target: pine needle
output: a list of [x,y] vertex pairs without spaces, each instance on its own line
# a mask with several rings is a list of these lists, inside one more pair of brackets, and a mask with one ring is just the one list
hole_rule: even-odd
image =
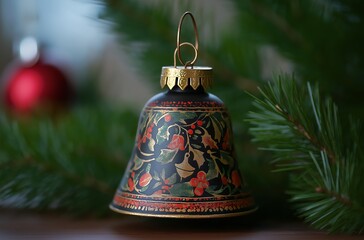
[[358,149],[359,139],[358,135],[359,127],[353,120],[341,118],[335,105],[329,98],[321,102],[318,87],[313,88],[307,82],[307,88],[301,87],[291,76],[280,76],[275,81],[260,89],[262,97],[254,97],[255,111],[249,113],[250,131],[254,137],[253,141],[263,146],[261,149],[273,152],[277,159],[271,162],[276,166],[276,171],[288,171],[291,175],[290,189],[289,193],[299,216],[303,218],[315,228],[332,232],[359,234],[363,232],[364,222],[364,194],[361,188],[364,182],[364,160]]
[[34,119],[17,120],[3,115],[0,118],[0,134],[1,138],[0,157],[0,205],[4,207],[28,209],[49,210],[60,210],[75,215],[104,215],[108,213],[108,205],[119,182],[134,141],[134,137],[137,120],[135,114],[129,111],[118,112],[99,107],[92,108],[78,108],[51,121],[45,116]]

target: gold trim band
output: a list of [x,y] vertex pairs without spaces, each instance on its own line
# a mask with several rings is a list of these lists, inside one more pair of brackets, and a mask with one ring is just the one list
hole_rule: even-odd
[[256,209],[256,206],[254,200],[250,194],[234,195],[218,197],[208,197],[201,199],[194,199],[192,198],[186,199],[182,197],[173,199],[149,199],[150,197],[145,198],[142,196],[118,191],[109,207],[116,211],[135,215],[147,216],[174,217],[187,216],[184,218],[203,218],[203,216],[212,216],[212,218],[221,217],[226,217],[242,215],[246,212]]
[[249,214],[254,212],[259,208],[257,207],[245,211],[239,212],[229,213],[223,214],[219,214],[199,215],[179,214],[154,214],[148,213],[134,212],[123,210],[116,208],[110,204],[109,207],[112,211],[119,213],[137,216],[149,217],[168,218],[177,218],[194,219],[221,218],[225,218],[230,217],[241,216]]
[[212,68],[208,67],[196,67],[192,68],[176,67],[163,67],[160,82],[161,88],[163,88],[167,85],[170,90],[177,85],[183,91],[187,86],[191,86],[195,91],[199,86],[203,86],[205,90],[206,89],[211,86],[212,82]]

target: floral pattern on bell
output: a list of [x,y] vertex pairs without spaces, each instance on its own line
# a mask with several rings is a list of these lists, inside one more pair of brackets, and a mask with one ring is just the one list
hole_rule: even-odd
[[136,142],[136,148],[134,152],[121,186],[121,191],[148,196],[191,197],[209,197],[228,196],[240,194],[244,191],[245,184],[239,173],[232,144],[232,135],[229,117],[224,107],[196,107],[192,108],[176,107],[159,107],[147,106],[140,118]]

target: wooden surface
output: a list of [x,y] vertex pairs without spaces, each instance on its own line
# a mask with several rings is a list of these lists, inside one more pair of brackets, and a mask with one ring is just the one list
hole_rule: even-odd
[[300,223],[295,222],[291,223],[287,223],[257,220],[247,217],[224,219],[191,220],[183,219],[161,219],[137,217],[133,216],[119,215],[110,219],[76,219],[64,216],[44,214],[26,213],[18,211],[0,210],[0,239],[86,239],[90,240],[95,239],[101,239],[103,240],[114,239],[210,239],[303,239],[307,240],[320,239],[364,239],[364,236],[346,236],[328,235],[324,233],[312,230]]

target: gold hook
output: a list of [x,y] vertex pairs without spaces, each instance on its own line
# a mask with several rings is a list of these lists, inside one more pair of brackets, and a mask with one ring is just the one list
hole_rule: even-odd
[[176,54],[178,50],[179,52],[180,47],[184,46],[185,45],[191,46],[194,50],[194,55],[195,53],[194,59],[192,61],[188,61],[185,63],[182,62],[181,59],[179,59],[182,65],[183,64],[186,69],[188,65],[189,66],[193,67],[193,65],[197,59],[198,53],[198,51],[194,45],[188,42],[184,42],[180,44],[179,47],[176,48],[174,52],[174,67],[176,67]]
[[[174,54],[174,67],[176,67],[176,53],[177,55],[179,60],[181,64],[183,64],[186,69],[188,65],[189,66],[193,67],[193,65],[196,61],[198,56],[198,35],[197,26],[194,18],[191,12],[185,12],[180,19],[178,27],[177,36],[177,45]],[[195,45],[191,44],[192,43],[186,42],[180,43],[180,36],[182,24],[184,19],[188,14],[191,18],[193,24],[195,36]],[[183,62],[181,58],[181,54],[180,50],[181,46],[183,46],[186,45],[190,46],[194,49],[195,55],[192,61],[188,61],[185,63]]]

